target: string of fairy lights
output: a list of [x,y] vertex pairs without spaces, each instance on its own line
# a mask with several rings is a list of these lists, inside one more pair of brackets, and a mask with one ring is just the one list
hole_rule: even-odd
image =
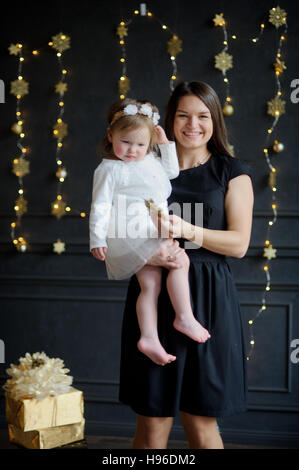
[[[22,75],[22,68],[24,60],[22,43],[12,44],[8,47],[10,55],[16,55],[19,59],[17,79],[11,82],[11,88],[10,92],[15,95],[17,100],[16,111],[16,115],[17,121],[11,126],[11,130],[17,135],[17,151],[21,154],[13,157],[13,166],[12,171],[18,178],[19,185],[18,192],[18,197],[15,203],[14,208],[16,215],[16,220],[11,223],[11,235],[12,241],[18,251],[23,253],[27,251],[29,246],[28,240],[20,235],[21,225],[21,218],[27,211],[27,201],[24,197],[24,190],[23,177],[30,173],[30,163],[27,157],[29,149],[23,145],[25,134],[23,129],[24,125],[24,117],[21,112],[20,107],[21,98],[28,93],[29,83],[25,81]],[[65,110],[64,95],[68,88],[66,81],[67,71],[62,60],[62,55],[66,50],[70,48],[70,37],[62,32],[54,36],[48,45],[56,51],[60,74],[60,78],[58,82],[55,86],[55,92],[58,96],[57,104],[58,108],[58,116],[53,127],[53,136],[56,140],[56,162],[57,166],[56,175],[57,183],[56,200],[51,203],[51,214],[58,219],[71,212],[71,207],[63,200],[62,191],[62,186],[68,173],[65,165],[62,160],[63,140],[68,134],[68,127],[66,123],[63,119]],[[59,238],[52,245],[53,252],[60,254],[65,251],[65,243]],[[86,218],[86,212],[76,210],[75,213],[79,213],[82,218]],[[31,52],[35,56],[39,55],[38,49]],[[17,231],[19,236],[16,235]]]
[[[263,253],[263,257],[267,259],[263,267],[266,279],[265,286],[262,296],[261,305],[255,316],[249,320],[250,348],[247,358],[248,360],[252,357],[255,343],[254,332],[254,325],[256,321],[267,307],[266,302],[271,286],[270,264],[272,259],[276,258],[277,249],[273,248],[272,236],[271,232],[277,220],[277,208],[278,204],[277,199],[278,192],[277,177],[277,169],[271,161],[274,155],[284,150],[284,145],[276,139],[270,145],[270,140],[281,116],[285,113],[285,101],[280,98],[283,94],[281,84],[280,77],[286,68],[285,61],[282,60],[282,47],[285,42],[288,28],[287,21],[287,13],[278,6],[269,10],[269,22],[276,27],[277,30],[282,27],[284,28],[280,37],[273,65],[275,74],[276,89],[276,93],[273,99],[267,102],[268,108],[267,112],[273,119],[272,126],[267,129],[263,153],[269,172],[269,186],[271,190],[271,201],[272,217],[267,222],[266,238]],[[260,24],[260,31],[258,37],[251,39],[254,44],[258,43],[262,36],[265,28],[265,23]]]
[[21,225],[22,217],[27,211],[27,201],[24,196],[24,183],[23,178],[30,173],[30,163],[28,159],[28,149],[24,144],[25,133],[24,130],[24,116],[21,110],[21,99],[29,93],[29,84],[23,77],[23,64],[24,60],[23,51],[23,46],[20,42],[16,44],[11,44],[8,49],[10,55],[15,55],[18,59],[18,64],[17,79],[11,82],[11,86],[10,93],[16,96],[16,122],[11,126],[11,130],[17,135],[16,147],[17,147],[15,156],[13,157],[12,168],[12,172],[18,177],[18,186],[17,190],[18,196],[14,203],[15,219],[11,224],[11,239],[16,248],[20,252],[24,252],[27,250],[28,244],[24,237],[21,234]]
[[[226,85],[226,96],[222,111],[225,116],[229,116],[233,114],[234,110],[232,104],[232,98],[230,95],[230,84],[229,79],[226,72],[233,68],[233,56],[228,53],[229,47],[229,38],[228,33],[226,27],[226,21],[222,13],[214,15],[216,16],[213,18],[214,26],[216,27],[220,26],[222,28],[224,37],[223,42],[224,47],[220,53],[215,56],[215,68],[221,71],[223,76],[223,79]],[[237,36],[234,34],[230,37],[235,40]]]
[[169,54],[172,67],[170,78],[169,80],[170,90],[173,92],[177,78],[177,68],[176,57],[182,50],[182,40],[173,32],[169,26],[164,23],[150,11],[148,11],[146,4],[142,3],[139,10],[135,8],[133,15],[129,20],[125,21],[122,20],[117,28],[116,34],[119,38],[119,43],[121,47],[121,56],[120,61],[122,65],[122,70],[120,78],[118,82],[118,88],[120,99],[125,99],[126,96],[130,89],[130,80],[127,74],[127,62],[126,39],[128,36],[128,27],[131,25],[135,18],[141,16],[156,20],[160,25],[163,31],[171,34],[171,38],[167,42],[167,50]]
[[[61,32],[58,34],[52,37],[52,41],[49,42],[49,46],[56,50],[56,55],[60,72],[60,79],[55,87],[55,91],[58,95],[58,116],[56,122],[53,127],[53,136],[56,140],[56,159],[57,169],[56,173],[57,183],[56,199],[51,204],[51,213],[59,220],[66,212],[70,212],[71,208],[66,203],[63,199],[62,192],[62,186],[67,176],[67,170],[62,160],[62,154],[63,140],[68,134],[68,125],[63,119],[65,110],[64,95],[68,88],[66,81],[66,77],[67,71],[63,64],[63,53],[70,48],[70,37]],[[53,250],[59,254],[65,251],[65,244],[59,237],[53,245]]]

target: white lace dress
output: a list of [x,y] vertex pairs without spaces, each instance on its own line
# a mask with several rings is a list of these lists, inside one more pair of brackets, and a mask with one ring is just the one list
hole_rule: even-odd
[[148,209],[145,204],[145,200],[153,200],[163,211],[167,211],[167,199],[171,193],[171,185],[169,180],[177,177],[179,173],[178,160],[174,141],[169,144],[159,145],[161,157],[153,153],[149,153],[140,161],[125,162],[120,160],[103,159],[94,172],[91,210],[89,219],[90,235],[90,249],[98,247],[107,247],[105,258],[108,279],[124,279],[128,278],[144,266],[150,258],[158,251],[163,239],[159,238],[156,227],[150,217]]

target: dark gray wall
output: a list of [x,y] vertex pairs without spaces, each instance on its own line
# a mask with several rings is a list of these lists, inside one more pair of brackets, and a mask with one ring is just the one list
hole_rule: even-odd
[[[88,243],[88,221],[79,218],[78,212],[90,209],[92,174],[99,161],[95,147],[105,131],[105,114],[108,106],[118,98],[117,82],[121,72],[120,53],[115,28],[122,19],[127,19],[139,3],[133,0],[87,1],[80,4],[61,1],[59,6],[49,3],[41,11],[34,1],[7,6],[4,27],[1,32],[1,78],[6,84],[6,103],[0,105],[0,122],[1,174],[0,243],[1,257],[0,272],[1,290],[0,337],[5,343],[6,363],[0,365],[0,384],[6,380],[5,369],[26,352],[45,351],[50,357],[62,357],[74,378],[76,386],[84,391],[87,425],[87,432],[132,436],[135,420],[133,413],[118,402],[118,387],[121,322],[127,283],[107,281],[104,265],[90,257]],[[267,22],[268,10],[275,5],[271,1],[157,1],[148,2],[148,7],[183,39],[183,51],[177,58],[179,79],[206,81],[212,85],[223,100],[224,88],[221,72],[214,69],[214,55],[222,51],[222,29],[213,27],[212,17],[222,11],[228,22],[228,34],[237,34],[237,41],[230,41],[230,52],[234,57],[234,68],[229,73],[235,114],[226,120],[230,137],[237,156],[249,162],[253,170],[255,202],[252,241],[245,259],[230,261],[237,283],[247,336],[247,321],[258,311],[265,283],[262,255],[271,195],[266,183],[267,168],[263,155],[265,131],[273,121],[266,113],[266,102],[276,94],[273,67],[279,33]],[[288,12],[289,34],[284,53],[287,67],[282,80],[287,114],[281,117],[274,137],[285,143],[285,151],[272,159],[278,170],[278,221],[271,237],[279,256],[271,263],[272,289],[268,297],[268,308],[255,325],[256,346],[254,358],[249,363],[249,409],[247,413],[219,421],[226,441],[299,446],[299,365],[290,361],[290,341],[299,337],[298,285],[299,221],[297,182],[299,175],[297,132],[299,121],[299,106],[290,102],[290,83],[298,74],[299,53],[297,21],[299,10],[297,2],[285,0],[279,5]],[[127,50],[128,72],[132,86],[129,96],[149,99],[158,105],[163,116],[169,93],[170,62],[166,50],[167,35],[154,20],[139,18],[130,26]],[[16,78],[16,57],[8,55],[7,46],[22,41],[26,52],[23,75],[30,83],[30,92],[21,103],[26,116],[27,145],[31,147],[31,174],[23,178],[30,211],[23,218],[24,233],[30,244],[29,252],[18,254],[10,242],[10,224],[14,217],[13,209],[18,180],[10,171],[16,140],[10,129],[15,117],[15,98],[9,94],[9,83]],[[53,89],[59,78],[57,60],[47,42],[61,30],[71,36],[71,49],[62,56],[70,73],[67,80],[69,89],[65,96],[65,119],[70,129],[62,154],[69,174],[63,187],[64,197],[74,210],[59,222],[50,214],[49,205],[56,197],[55,164],[55,142],[50,132],[57,115],[56,98]],[[67,244],[66,252],[60,256],[52,253],[51,244],[59,237]],[[263,40],[254,47],[249,39],[257,35],[262,20],[266,25]],[[5,426],[3,392],[0,392],[0,425]],[[178,417],[172,436],[183,437]],[[36,58],[29,53],[38,48],[41,54]]]

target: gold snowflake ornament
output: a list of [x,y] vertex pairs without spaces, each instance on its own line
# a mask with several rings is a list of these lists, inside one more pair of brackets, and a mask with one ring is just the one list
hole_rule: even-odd
[[269,22],[271,23],[277,28],[285,24],[286,23],[287,13],[282,9],[278,6],[275,8],[271,8],[273,9],[269,10]]
[[67,127],[68,127],[66,123],[64,123],[60,118],[59,120],[53,127],[53,134],[56,139],[61,140],[68,134]]
[[57,219],[60,219],[65,213],[66,203],[63,201],[61,196],[58,196],[56,200],[51,204],[51,211],[52,215],[56,216]]
[[63,241],[62,243],[60,239],[56,239],[58,240],[54,243],[53,244],[53,252],[58,253],[56,254],[60,254],[65,251],[65,244]]
[[29,93],[28,89],[29,85],[29,83],[23,79],[18,79],[16,80],[11,82],[11,88],[10,93],[15,95],[21,97]]
[[177,35],[173,35],[173,36],[167,43],[167,50],[171,56],[176,57],[177,54],[182,51],[182,42]]
[[277,250],[272,247],[272,245],[268,246],[270,247],[264,248],[264,252],[263,257],[267,258],[269,260],[273,259],[271,258],[276,258],[276,254]]
[[18,197],[15,202],[15,210],[17,214],[21,216],[25,213],[27,212],[27,201],[22,195]]
[[70,48],[70,37],[61,32],[58,35],[52,36],[52,41],[51,46],[59,52],[61,53]]
[[67,83],[61,82],[63,81],[59,81],[56,85],[55,88],[55,92],[61,94],[59,95],[63,95],[67,90]]
[[127,37],[127,33],[128,29],[126,27],[124,22],[121,22],[117,29],[117,33],[116,34],[121,38],[119,39],[123,39],[126,35]]
[[268,110],[267,112],[268,114],[273,116],[276,117],[285,113],[285,106],[286,102],[278,97],[277,96],[271,100],[267,102],[268,106]]
[[22,157],[18,158],[15,158],[13,161],[13,167],[12,171],[16,176],[21,177],[21,178],[29,173],[30,173],[29,166],[29,161],[26,160]]
[[224,51],[222,51],[222,52],[215,56],[215,68],[216,68],[222,71],[223,74],[228,70],[232,68],[233,68],[233,56],[229,54]]
[[214,26],[221,26],[225,25],[225,20],[223,16],[223,13],[219,13],[221,14],[216,14],[214,18],[213,17]]

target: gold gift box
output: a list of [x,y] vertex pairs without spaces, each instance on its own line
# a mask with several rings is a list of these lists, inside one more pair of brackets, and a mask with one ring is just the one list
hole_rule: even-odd
[[49,449],[68,444],[84,439],[84,429],[85,421],[83,418],[82,421],[77,423],[62,426],[58,426],[45,429],[39,429],[25,432],[13,424],[8,424],[9,440],[12,443],[17,444],[29,449]]
[[23,431],[30,431],[43,430],[46,428],[50,428],[82,422],[84,407],[83,400],[83,392],[71,387],[69,392],[55,396],[47,397],[41,400],[31,398],[15,400],[6,392],[5,396],[6,400],[6,418],[8,422]]

